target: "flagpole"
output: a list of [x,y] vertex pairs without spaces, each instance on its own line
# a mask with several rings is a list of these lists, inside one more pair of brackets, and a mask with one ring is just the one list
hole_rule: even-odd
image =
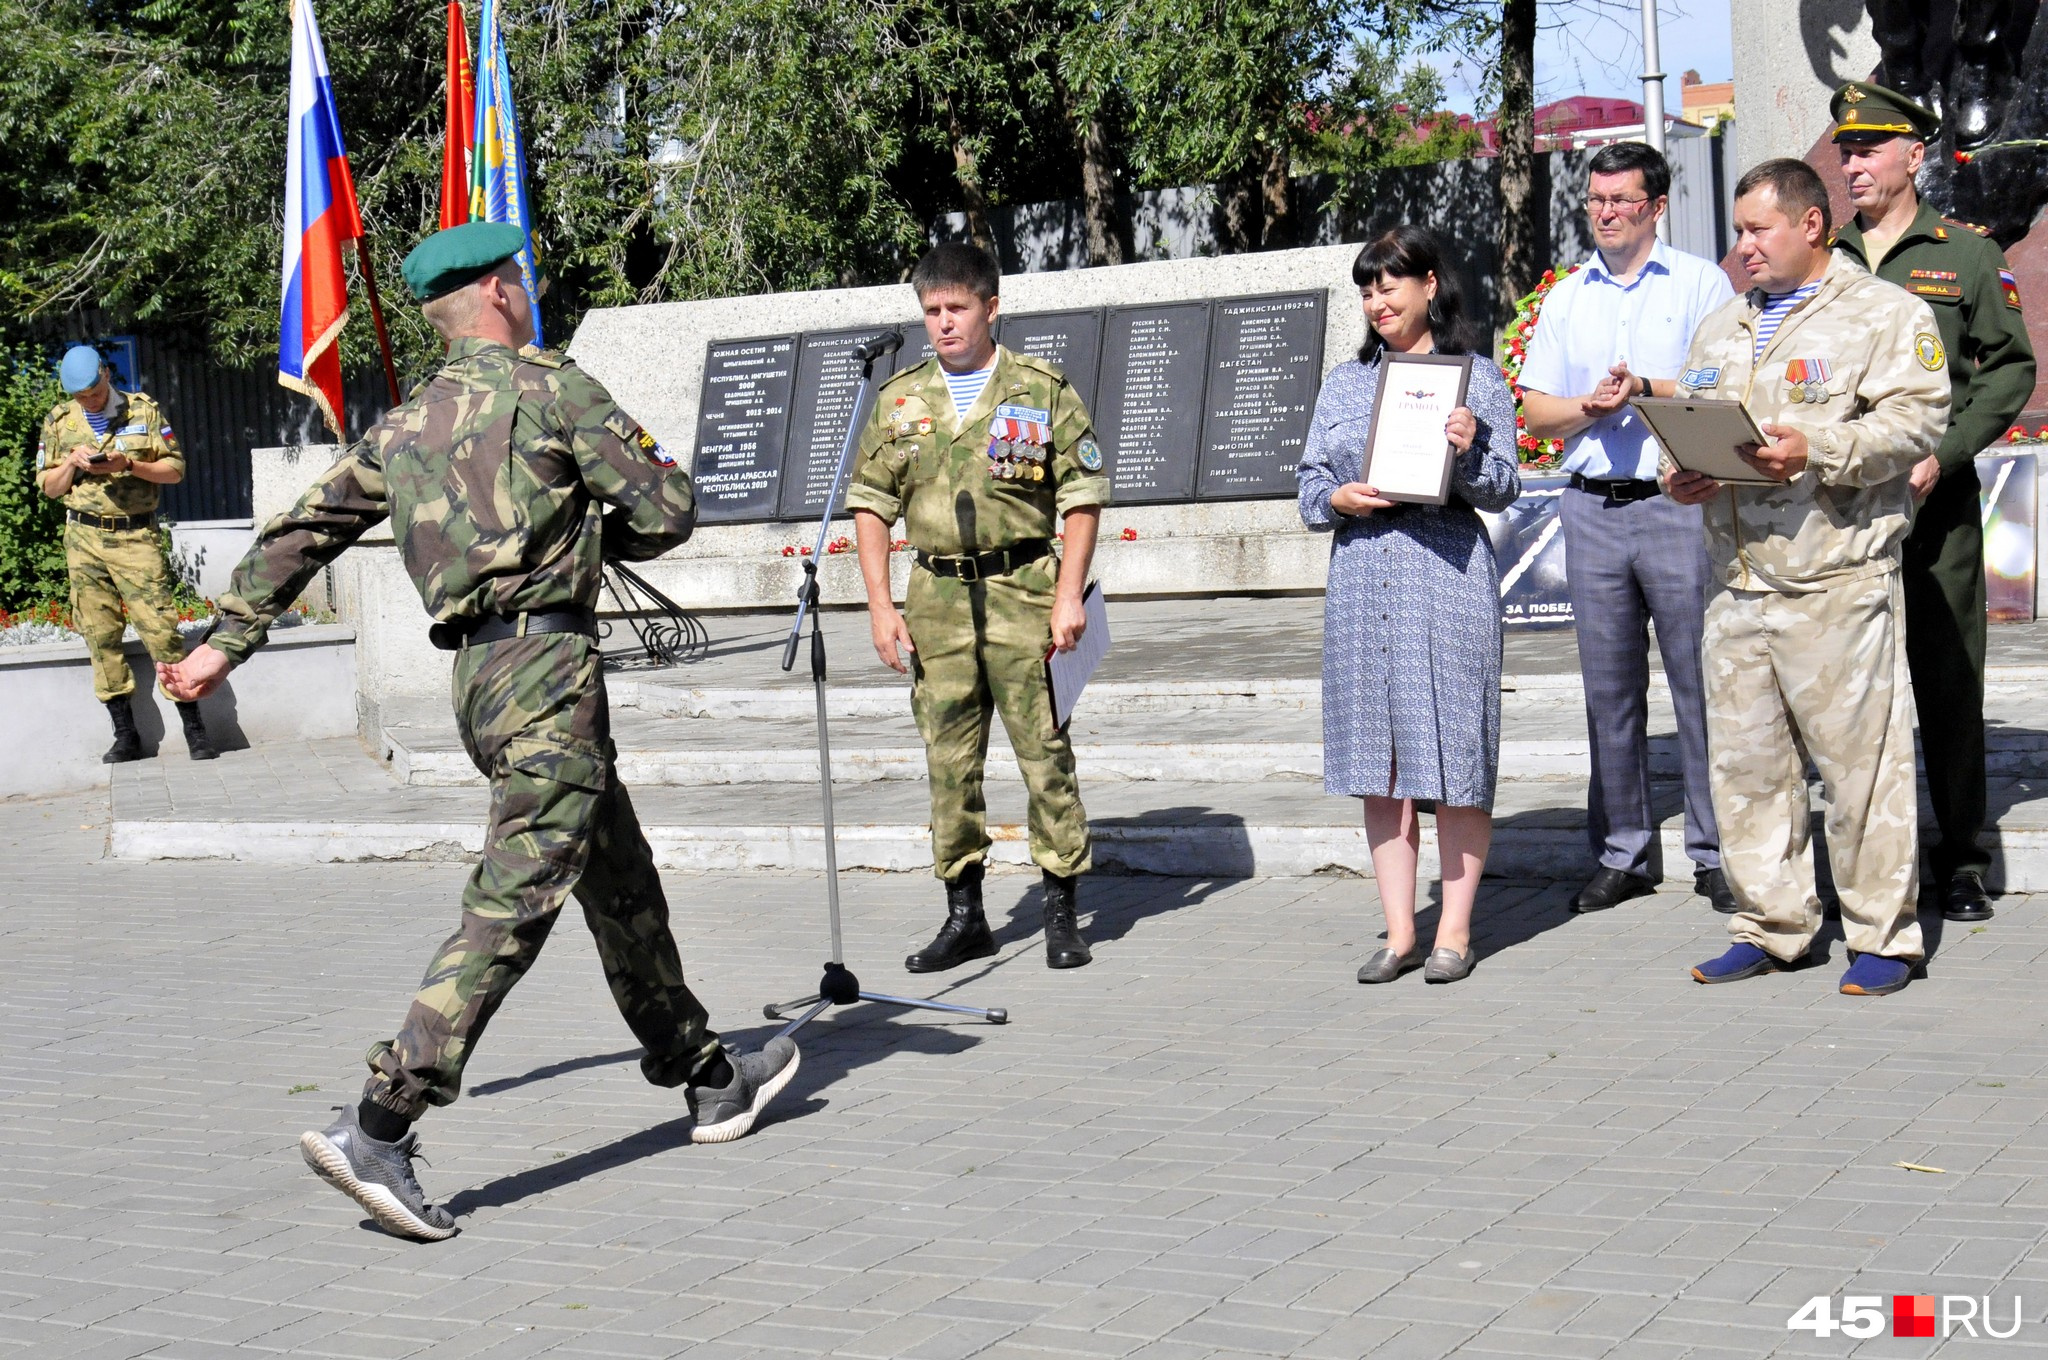
[[378,340],[390,399],[390,406],[396,408],[402,400],[373,266],[366,235],[356,239],[356,258],[364,283],[374,329]]

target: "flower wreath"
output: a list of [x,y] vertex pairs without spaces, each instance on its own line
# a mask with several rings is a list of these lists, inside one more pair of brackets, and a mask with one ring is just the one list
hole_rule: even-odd
[[1559,280],[1574,273],[1580,266],[1575,265],[1562,269],[1547,269],[1534,290],[1517,301],[1514,317],[1503,335],[1501,368],[1516,402],[1517,445],[1521,464],[1526,468],[1545,469],[1556,466],[1563,457],[1563,440],[1541,439],[1527,433],[1523,402],[1523,389],[1518,378],[1526,358],[1527,344],[1536,327],[1544,299]]

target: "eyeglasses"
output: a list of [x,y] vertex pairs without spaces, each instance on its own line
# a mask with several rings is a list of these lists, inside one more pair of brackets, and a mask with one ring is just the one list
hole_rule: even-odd
[[1631,214],[1651,200],[1647,197],[1610,197],[1590,195],[1584,201],[1589,212],[1596,215],[1607,209],[1623,214]]

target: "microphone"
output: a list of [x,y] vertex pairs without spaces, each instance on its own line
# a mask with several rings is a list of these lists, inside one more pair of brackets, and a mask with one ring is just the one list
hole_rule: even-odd
[[1745,300],[1754,310],[1761,311],[1767,304],[1769,295],[1766,289],[1759,287],[1749,290],[1745,295]]
[[899,349],[903,342],[902,333],[895,331],[890,331],[875,335],[861,342],[855,350],[855,356],[864,363],[869,363],[885,355],[893,353]]

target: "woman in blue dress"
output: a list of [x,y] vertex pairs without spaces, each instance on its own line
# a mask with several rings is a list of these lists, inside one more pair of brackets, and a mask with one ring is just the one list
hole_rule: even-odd
[[[1358,358],[1333,369],[1321,390],[1298,473],[1300,516],[1308,529],[1334,533],[1326,606],[1323,693],[1326,790],[1360,798],[1387,928],[1386,945],[1359,970],[1359,982],[1386,982],[1421,964],[1428,982],[1453,982],[1471,971],[1471,914],[1490,840],[1499,743],[1502,648],[1498,568],[1478,511],[1501,512],[1520,495],[1514,402],[1502,376],[1464,317],[1459,288],[1435,236],[1422,228],[1402,225],[1367,243],[1352,265],[1369,328]],[[1448,502],[1442,507],[1392,502],[1363,481],[1362,464],[1383,357],[1389,353],[1474,355],[1467,401],[1448,418],[1444,434],[1455,451]],[[1415,903],[1419,848],[1418,799],[1434,803],[1443,898],[1432,952],[1425,963],[1416,938]]]

